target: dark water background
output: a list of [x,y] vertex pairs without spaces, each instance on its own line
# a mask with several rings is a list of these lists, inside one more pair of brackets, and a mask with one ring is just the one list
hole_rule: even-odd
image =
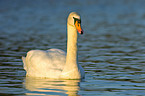
[[[0,95],[38,95],[73,96],[145,96],[145,0],[0,0]],[[46,79],[26,78],[25,73],[21,59],[21,56],[25,56],[28,51],[33,49],[37,49],[46,50],[50,48],[58,48],[66,51],[66,19],[68,15],[71,11],[76,11],[81,14],[82,20],[82,24],[84,31],[84,35],[79,36],[79,62],[83,67],[85,71],[86,75],[85,81],[73,80],[54,80]]]

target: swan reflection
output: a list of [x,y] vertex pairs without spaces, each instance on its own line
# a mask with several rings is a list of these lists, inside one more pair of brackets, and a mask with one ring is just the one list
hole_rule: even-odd
[[29,91],[25,93],[27,94],[25,95],[56,95],[54,96],[58,95],[56,96],[61,95],[65,95],[67,94],[69,96],[80,96],[78,95],[77,94],[80,87],[79,88],[79,84],[80,80],[60,80],[46,79],[38,78],[26,77],[24,81],[25,81],[24,84],[25,88]]

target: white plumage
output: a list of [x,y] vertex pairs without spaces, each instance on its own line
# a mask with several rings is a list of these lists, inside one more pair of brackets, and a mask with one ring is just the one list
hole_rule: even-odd
[[32,50],[28,52],[26,57],[22,57],[23,62],[24,66],[24,68],[26,71],[26,75],[32,77],[48,78],[63,79],[79,79],[84,78],[85,75],[84,72],[83,68],[78,64],[77,59],[78,59],[77,52],[77,31],[82,34],[83,31],[82,30],[80,24],[80,16],[75,12],[71,12],[69,16],[68,15],[67,26],[67,33],[68,31],[67,38],[68,38],[67,43],[67,54],[63,51],[59,49],[51,49],[46,51],[38,50]]

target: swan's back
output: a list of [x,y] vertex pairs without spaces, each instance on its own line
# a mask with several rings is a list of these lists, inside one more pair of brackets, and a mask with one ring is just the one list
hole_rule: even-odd
[[27,74],[27,76],[36,77],[54,78],[59,78],[60,75],[62,71],[66,61],[65,58],[66,60],[66,56],[64,51],[57,49],[51,49],[46,51],[36,50],[32,50],[28,52],[26,58],[23,57],[24,69],[26,70]]

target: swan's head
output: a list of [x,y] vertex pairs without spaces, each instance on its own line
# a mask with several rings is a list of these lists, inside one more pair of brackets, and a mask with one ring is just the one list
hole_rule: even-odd
[[68,17],[67,23],[72,26],[74,26],[80,34],[83,34],[83,31],[81,27],[81,19],[79,14],[75,12],[71,12]]

